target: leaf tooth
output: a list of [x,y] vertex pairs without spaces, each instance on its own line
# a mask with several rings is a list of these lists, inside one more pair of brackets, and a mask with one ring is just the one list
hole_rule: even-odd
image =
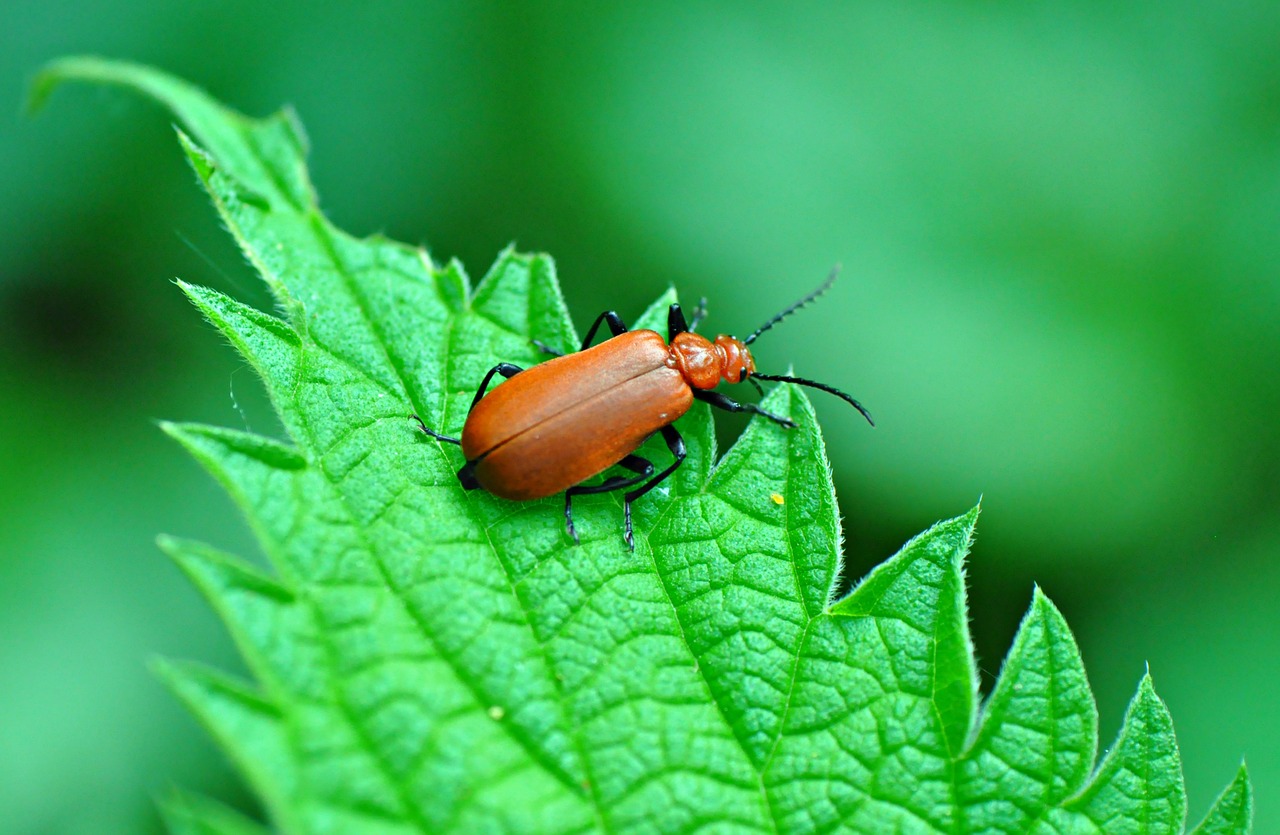
[[213,156],[202,148],[184,131],[175,125],[174,129],[180,145],[202,184],[208,187],[209,182],[217,168],[217,163]]
[[[908,541],[895,555],[878,566],[852,589],[849,594],[831,607],[831,614],[851,617],[881,614],[902,615],[910,622],[918,621],[916,614],[928,614],[928,609],[918,609],[919,594],[907,599],[899,597],[894,591],[916,590],[923,581],[929,581],[924,587],[936,590],[938,581],[949,572],[959,579],[960,571],[971,544],[980,506],[976,506],[962,516],[936,523],[927,530]],[[916,567],[917,562],[933,566],[908,582],[902,579]]]
[[476,287],[471,303],[472,310],[498,324],[513,333],[526,334],[531,277],[531,256],[518,253],[512,245],[508,245],[499,255],[489,270]]
[[477,287],[471,301],[472,310],[510,332],[526,339],[536,338],[559,350],[568,352],[578,349],[578,340],[556,276],[553,258],[543,253],[522,254],[509,245],[499,256]]
[[[821,560],[834,579],[838,566],[839,521],[830,465],[813,405],[804,391],[795,386],[779,384],[760,403],[761,408],[797,423],[795,429],[784,429],[771,420],[758,415],[753,416],[741,436],[726,452],[711,474],[707,491],[719,494],[731,502],[745,492],[753,493],[749,505],[739,508],[750,513],[749,507],[758,508],[760,498],[769,499],[774,492],[784,493],[781,514],[791,525],[779,523],[783,529],[818,523],[831,541],[821,546],[821,555],[804,549],[808,561]],[[826,604],[833,584],[829,580],[805,595],[817,599],[816,613]],[[770,489],[763,483],[753,489],[742,490],[742,480],[756,472],[767,481]]]
[[161,816],[170,835],[270,835],[265,827],[220,803],[199,795],[172,789],[158,804]]
[[201,441],[207,441],[251,459],[273,469],[284,470],[301,470],[307,468],[307,460],[297,448],[261,435],[205,424],[161,422],[160,426],[162,430],[189,448],[201,445]]
[[999,821],[1007,831],[1022,831],[1046,810],[1081,788],[1095,757],[1097,744],[1097,713],[1077,645],[1061,613],[1038,587],[983,712],[981,727],[959,767],[960,803],[975,830],[980,822]]
[[1122,728],[1112,749],[1099,766],[1091,782],[1080,795],[1064,804],[1064,808],[1081,814],[1106,831],[1181,831],[1186,817],[1186,798],[1183,774],[1171,717],[1164,702],[1156,695],[1149,670],[1143,677],[1128,707]]
[[189,284],[179,280],[177,284],[202,313],[254,367],[267,385],[274,401],[278,401],[281,394],[292,389],[296,385],[301,344],[298,334],[288,323],[211,289]]
[[[196,424],[165,424],[161,425],[164,431],[179,442],[228,492],[244,514],[262,544],[273,566],[291,586],[300,575],[314,579],[322,561],[331,568],[341,545],[329,539],[324,540],[324,549],[316,545],[306,553],[314,559],[304,565],[297,561],[297,554],[282,547],[294,532],[294,527],[303,516],[298,492],[307,488],[301,482],[314,474],[313,470],[298,465],[304,462],[295,450],[265,437],[223,428]],[[317,505],[314,501],[309,509],[315,512]]]
[[327,682],[321,681],[316,671],[324,669],[321,649],[305,610],[294,605],[296,599],[293,591],[270,576],[239,558],[201,543],[166,536],[159,539],[159,545],[184,571],[224,622],[254,675],[278,701],[288,701],[322,697]]
[[294,592],[282,583],[241,558],[199,542],[166,535],[158,537],[157,543],[200,588],[209,583],[217,591],[228,589],[247,592],[278,604],[292,604],[296,599]]
[[830,608],[831,615],[852,617],[867,616],[907,625],[911,632],[895,638],[903,659],[914,659],[901,668],[900,674],[927,688],[950,756],[958,757],[971,736],[977,701],[978,684],[965,600],[963,567],[972,539],[979,510],[977,506],[963,516],[936,524],[908,542],[899,553],[877,568],[846,597]]
[[465,310],[470,301],[470,280],[461,262],[453,258],[441,269],[435,268],[425,250],[419,254],[425,269],[433,276],[439,297],[452,312],[457,313]]
[[1216,800],[1202,822],[1193,830],[1192,835],[1242,835],[1251,831],[1253,815],[1253,793],[1246,766],[1243,762],[1232,781]]
[[579,347],[579,342],[557,278],[554,260],[548,254],[536,253],[530,257],[530,277],[526,326],[526,333],[551,345],[570,351]]
[[288,744],[280,713],[276,705],[243,681],[203,665],[156,658],[151,665],[154,672],[197,718],[214,737],[265,801],[274,818],[288,831],[293,830],[286,825],[290,798],[295,796],[298,787],[297,766]]
[[[768,419],[755,415],[740,438],[727,451],[710,475],[705,491],[756,521],[751,535],[764,537],[774,550],[786,554],[792,567],[785,587],[772,590],[777,596],[800,601],[808,618],[819,615],[828,605],[839,571],[839,546],[841,534],[831,471],[813,408],[806,394],[792,386],[779,385],[762,400],[760,407],[796,421],[796,429],[784,429]],[[784,499],[779,507],[772,498],[775,493]]]

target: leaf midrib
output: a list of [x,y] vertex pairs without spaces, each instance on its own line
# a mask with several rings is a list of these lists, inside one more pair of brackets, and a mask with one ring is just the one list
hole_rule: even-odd
[[[484,532],[486,542],[494,558],[501,567],[516,604],[548,670],[555,669],[546,644],[533,626],[531,615],[516,587],[524,580],[516,580],[510,567],[501,554],[491,534],[491,526],[476,514],[472,502],[468,501],[463,505],[477,527]],[[598,793],[595,779],[577,723],[570,722],[567,733],[572,742],[586,779],[586,795],[590,802],[597,826],[601,832],[610,832]],[[458,313],[448,316],[443,341],[445,362],[441,363],[442,389],[449,392],[449,363],[447,359],[452,353]],[[568,718],[567,697],[562,682],[553,672],[551,676],[552,685],[557,696],[562,717]],[[448,398],[442,404],[442,419],[447,419]],[[571,786],[578,794],[582,793],[582,786]],[[435,445],[443,457],[443,450],[438,441]]]

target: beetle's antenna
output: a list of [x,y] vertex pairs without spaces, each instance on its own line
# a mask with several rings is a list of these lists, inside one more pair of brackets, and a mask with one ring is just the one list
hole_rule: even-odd
[[823,283],[815,290],[776,315],[743,340],[744,344],[749,345],[753,342],[762,334],[791,314],[795,312],[820,296],[831,286],[839,274],[841,267],[838,263]]
[[688,329],[690,333],[696,332],[698,326],[707,314],[707,299],[704,295],[700,300],[692,315]]
[[807,379],[782,375],[768,375],[756,373],[752,373],[751,377],[769,381],[793,383],[822,390],[839,397],[847,402],[860,412],[870,425],[875,426],[873,419],[865,408],[855,399],[846,393],[828,385]]
[[746,379],[756,390],[761,397],[763,397],[764,393],[763,389],[753,376],[747,376]]

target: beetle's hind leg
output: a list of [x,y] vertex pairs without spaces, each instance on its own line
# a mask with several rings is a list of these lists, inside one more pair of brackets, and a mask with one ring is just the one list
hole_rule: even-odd
[[654,474],[655,468],[652,462],[638,455],[630,454],[616,464],[639,474],[634,477],[611,476],[599,485],[578,485],[568,488],[565,492],[565,509],[566,529],[576,544],[580,544],[572,516],[572,496],[577,495],[605,493],[630,487],[643,481]]
[[[481,383],[468,410],[474,409],[486,393],[493,377],[498,373],[508,380],[525,369],[510,363],[500,363],[488,371]],[[444,435],[429,428],[421,417],[413,413],[410,417],[416,421],[423,432],[440,441],[461,445],[460,439]]]
[[634,540],[631,513],[631,503],[656,487],[678,469],[687,456],[684,440],[674,426],[668,425],[660,430],[667,445],[675,459],[672,464],[636,490],[626,493],[624,497],[624,537],[630,549],[634,551]]

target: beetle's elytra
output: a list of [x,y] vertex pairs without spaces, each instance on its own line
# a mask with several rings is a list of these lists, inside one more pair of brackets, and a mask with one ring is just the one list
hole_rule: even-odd
[[[460,439],[437,433],[414,414],[422,431],[439,440],[460,445],[466,460],[457,477],[467,489],[482,488],[502,498],[525,501],[564,492],[567,532],[578,542],[572,516],[572,496],[624,490],[624,528],[627,545],[634,549],[630,504],[674,473],[686,456],[684,441],[672,424],[688,410],[695,398],[727,411],[756,413],[789,429],[796,425],[787,419],[713,391],[718,384],[762,380],[790,382],[827,391],[847,401],[872,423],[870,415],[854,398],[835,388],[803,378],[758,373],[748,347],[758,336],[823,293],[836,278],[838,267],[819,288],[773,317],[744,340],[722,334],[712,341],[694,332],[705,311],[702,303],[688,323],[679,304],[669,306],[667,340],[653,330],[630,331],[614,311],[603,312],[590,328],[579,352],[564,356],[537,342],[553,359],[526,370],[505,362],[487,372],[475,395]],[[633,453],[648,437],[660,432],[675,460],[659,473],[652,462]],[[630,476],[612,476],[597,485],[581,483],[615,465],[632,472]],[[607,325],[613,337],[592,348],[592,343],[602,323]],[[486,395],[495,375],[507,380]]]

